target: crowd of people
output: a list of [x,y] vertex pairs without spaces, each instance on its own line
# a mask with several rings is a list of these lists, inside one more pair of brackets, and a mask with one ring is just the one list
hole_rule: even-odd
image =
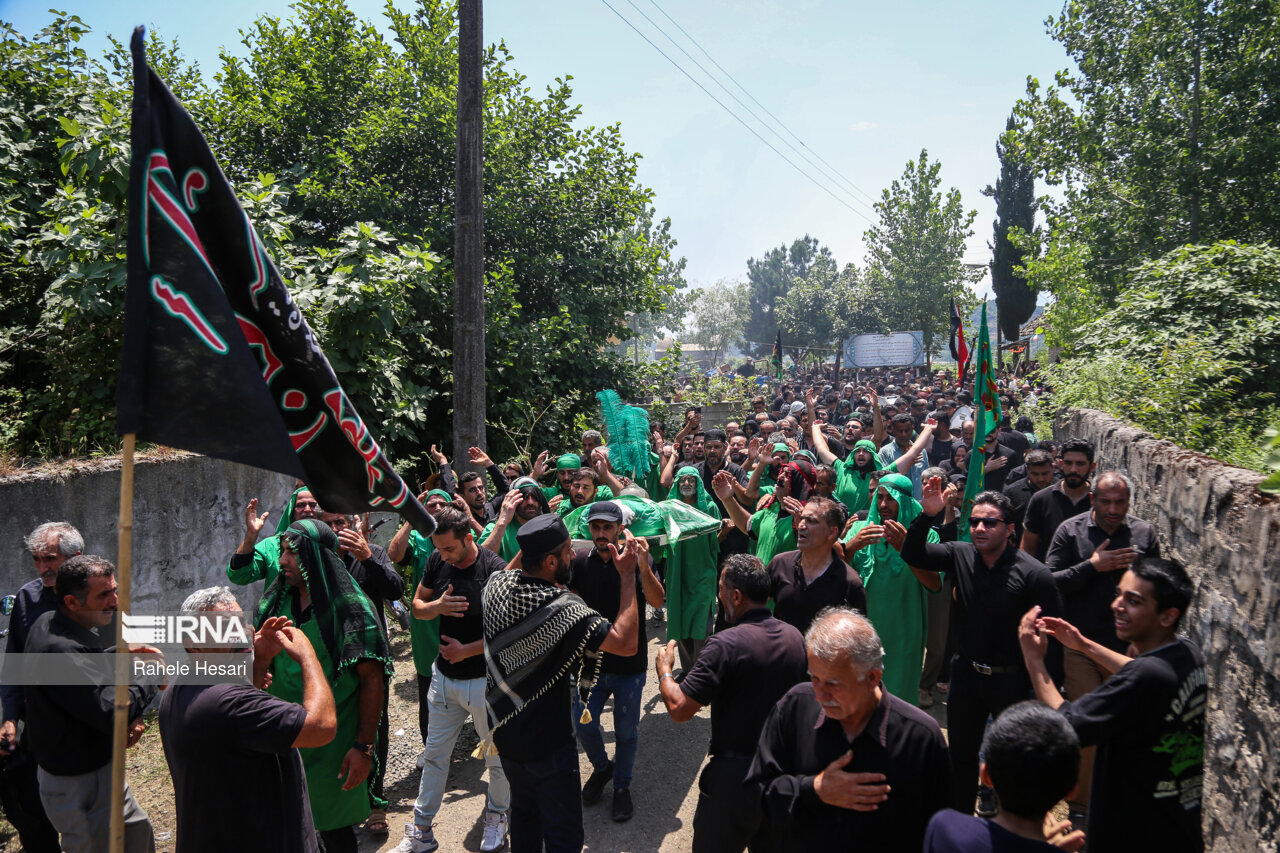
[[[691,405],[676,425],[653,423],[646,470],[616,470],[607,436],[590,429],[570,451],[497,465],[482,448],[472,448],[462,477],[433,446],[439,473],[420,497],[436,524],[429,534],[402,524],[384,549],[372,541],[367,519],[326,510],[302,483],[277,517],[250,500],[243,535],[225,569],[230,583],[257,589],[252,677],[241,683],[130,688],[130,742],[144,736],[144,711],[159,698],[158,725],[174,784],[178,853],[227,849],[353,853],[359,828],[388,833],[384,791],[391,664],[386,608],[406,599],[423,747],[418,795],[399,852],[427,853],[440,847],[432,827],[443,807],[453,748],[466,721],[473,722],[488,775],[481,850],[576,851],[584,846],[583,811],[608,797],[613,821],[629,821],[646,792],[633,791],[644,685],[655,678],[663,711],[677,724],[710,707],[710,734],[693,823],[694,851],[853,849],[955,851],[1198,849],[1206,683],[1200,650],[1176,633],[1193,595],[1186,571],[1161,556],[1153,526],[1129,513],[1133,485],[1121,471],[1098,471],[1089,442],[1042,440],[1026,415],[1044,392],[1023,381],[1001,379],[1003,420],[977,448],[973,395],[946,375],[911,371],[848,372],[832,385],[820,373],[768,388],[740,419],[712,425]],[[5,685],[0,745],[7,757],[3,803],[27,850],[105,851],[110,794],[112,688],[108,685]],[[117,587],[111,562],[90,554],[69,522],[41,524],[26,540],[39,576],[20,591],[10,622],[7,652],[110,652]],[[703,534],[669,542],[631,533],[640,497],[710,520]],[[126,788],[126,850],[154,851],[150,821]],[[215,586],[187,596],[183,612],[239,611],[236,594]],[[967,478],[981,467],[984,487],[964,513]],[[611,758],[601,723],[607,707],[613,729]],[[946,701],[946,735],[929,709]],[[579,776],[579,748],[592,768],[585,782]],[[1065,799],[1067,820],[1051,813]]]

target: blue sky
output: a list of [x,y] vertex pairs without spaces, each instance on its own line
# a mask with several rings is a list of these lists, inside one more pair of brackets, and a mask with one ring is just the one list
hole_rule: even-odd
[[[1038,0],[879,3],[791,0],[787,2],[656,0],[486,0],[485,42],[505,41],[534,94],[558,76],[571,75],[586,125],[620,124],[627,147],[642,154],[639,180],[654,191],[658,214],[671,218],[679,252],[688,258],[687,279],[697,287],[746,276],[746,261],[808,232],[830,247],[839,262],[862,262],[871,202],[924,147],[942,164],[943,188],[957,186],[967,207],[979,211],[964,260],[986,263],[995,205],[979,192],[999,174],[994,143],[1029,74],[1046,81],[1069,62],[1061,47],[1045,34],[1044,19],[1059,12],[1061,3]],[[260,14],[288,17],[288,3],[280,0],[223,0],[207,3],[142,0],[65,0],[56,7],[77,14],[95,30],[89,51],[105,49],[107,32],[124,41],[134,24],[146,24],[166,39],[174,38],[209,76],[216,72],[221,47],[243,55],[239,32]],[[668,13],[733,77],[816,154],[862,192],[846,188],[839,177],[825,176],[750,117],[640,14],[642,10],[712,72],[715,66],[662,15]],[[845,202],[840,203],[778,156],[703,93],[615,14],[611,5],[779,149]],[[30,36],[50,20],[48,0],[0,0],[0,17]],[[374,0],[347,0],[361,17],[380,21],[383,4]],[[723,76],[719,77],[764,119],[765,113]]]

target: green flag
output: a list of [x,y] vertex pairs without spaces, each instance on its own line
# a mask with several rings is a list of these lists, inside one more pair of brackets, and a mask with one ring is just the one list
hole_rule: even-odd
[[984,490],[984,468],[987,460],[984,453],[987,435],[998,429],[1002,414],[990,347],[986,307],[984,302],[981,316],[978,349],[976,355],[977,374],[975,378],[974,393],[976,406],[974,414],[975,430],[973,444],[970,449],[969,466],[963,503],[958,523],[958,537],[964,541],[970,541],[969,518],[976,496]]

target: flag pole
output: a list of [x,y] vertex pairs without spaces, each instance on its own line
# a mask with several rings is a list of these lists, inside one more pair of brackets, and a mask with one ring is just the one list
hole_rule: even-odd
[[116,624],[116,664],[114,694],[113,739],[111,783],[110,853],[124,853],[124,813],[125,759],[129,705],[128,677],[129,651],[123,640],[123,621],[121,614],[129,611],[130,603],[131,552],[133,520],[133,488],[135,433],[128,433],[123,438],[117,563],[118,605]]

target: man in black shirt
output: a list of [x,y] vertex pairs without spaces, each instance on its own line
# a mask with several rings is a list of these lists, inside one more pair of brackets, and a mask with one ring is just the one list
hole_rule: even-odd
[[797,550],[777,554],[768,565],[775,617],[803,631],[807,630],[815,615],[824,608],[831,606],[845,606],[866,612],[866,594],[859,574],[835,553],[834,545],[842,529],[844,516],[839,506],[831,499],[813,498],[808,501],[798,516],[796,526]]
[[[57,832],[49,822],[40,799],[35,761],[23,741],[18,740],[17,723],[26,717],[23,685],[10,678],[0,685],[0,700],[3,709],[0,715],[0,797],[5,815],[18,831],[23,847],[29,853],[56,853],[60,850]],[[83,536],[67,522],[47,522],[40,525],[27,536],[25,543],[32,557],[38,577],[23,585],[16,594],[14,606],[9,618],[5,654],[19,654],[25,652],[27,636],[33,624],[43,614],[58,609],[54,586],[58,570],[67,559],[80,553],[83,548]]]
[[[629,790],[638,746],[638,731],[647,663],[647,639],[644,619],[639,621],[636,653],[627,656],[604,653],[599,673],[584,705],[589,714],[582,714],[584,703],[575,700],[576,735],[594,768],[583,788],[583,804],[590,805],[599,801],[606,783],[613,779],[612,819],[617,822],[628,821],[634,812]],[[620,574],[611,564],[624,527],[622,509],[616,501],[600,501],[590,505],[585,517],[596,548],[573,558],[571,587],[587,605],[611,621],[616,621],[622,603]],[[665,601],[663,587],[654,574],[649,561],[647,542],[640,538],[635,596],[643,598],[652,607],[661,608]],[[600,723],[605,702],[612,695],[616,760],[609,762]]]
[[1016,521],[1015,544],[1019,544],[1027,509],[1032,496],[1037,492],[1052,485],[1054,472],[1052,455],[1047,451],[1036,449],[1027,454],[1025,464],[1026,477],[1009,483],[1002,490],[1014,504]]
[[[1063,713],[1084,745],[1097,745],[1086,837],[1090,853],[1144,849],[1196,853],[1203,850],[1201,827],[1204,721],[1208,692],[1203,658],[1197,645],[1176,635],[1178,625],[1192,598],[1192,584],[1182,568],[1167,560],[1142,557],[1122,575],[1112,608],[1117,639],[1132,646],[1137,656],[1131,659],[1085,637],[1066,620],[1043,617],[1034,607],[1023,617],[1018,635],[1037,699]],[[1077,700],[1064,702],[1043,664],[1050,633],[1064,645],[1081,652],[1114,673],[1104,684]]]
[[[639,618],[634,578],[640,549],[636,539],[630,539],[619,554],[609,554],[620,577],[618,618],[612,625],[564,587],[571,579],[573,549],[567,528],[556,513],[545,513],[527,521],[517,533],[522,569],[493,574],[483,591],[485,661],[489,683],[486,695],[493,741],[482,740],[480,750],[497,749],[511,789],[511,853],[581,850],[584,840],[578,755],[569,713],[570,672],[585,655],[601,651],[627,657],[636,653]],[[594,676],[594,666],[584,666],[585,681]]]
[[1091,506],[1090,481],[1095,468],[1093,445],[1081,439],[1070,439],[1063,444],[1060,465],[1063,479],[1049,487],[1033,494],[1025,514],[1021,549],[1039,561],[1045,561],[1053,537],[1058,527],[1067,519],[1088,511]]
[[[1093,509],[1062,522],[1054,536],[1048,552],[1047,566],[1052,570],[1064,604],[1064,618],[1079,629],[1086,638],[1119,652],[1128,645],[1116,637],[1111,606],[1119,576],[1142,556],[1159,557],[1159,546],[1154,527],[1149,523],[1128,514],[1132,486],[1127,477],[1115,471],[1107,471],[1097,477],[1091,490]],[[1110,673],[1083,653],[1067,648],[1063,657],[1064,683],[1068,699],[1074,701],[1100,686]],[[1070,803],[1073,812],[1086,815],[1089,798],[1089,781],[1094,755],[1093,748],[1085,748],[1080,789]]]
[[964,814],[972,813],[978,782],[978,754],[986,719],[1029,696],[1030,684],[1020,663],[1017,624],[1028,607],[1039,604],[1050,616],[1061,613],[1060,599],[1049,569],[1010,543],[1013,526],[1013,505],[1004,494],[986,490],[977,496],[969,518],[970,542],[926,543],[927,533],[945,506],[940,477],[928,481],[921,498],[922,512],[911,524],[901,550],[902,559],[909,565],[932,571],[949,572],[955,586],[953,612],[957,653],[952,663],[948,713],[953,807]]
[[[254,685],[246,681],[215,684],[170,684],[161,700],[158,719],[165,755],[173,782],[177,822],[177,853],[222,853],[229,850],[268,853],[318,853],[319,844],[307,793],[305,772],[298,749],[328,745],[336,735],[337,717],[333,695],[323,669],[307,636],[281,616],[267,620],[254,636]],[[272,659],[282,651],[299,664],[303,686],[302,704],[284,701],[260,689]],[[227,587],[215,587],[194,592],[181,604],[183,613],[240,612],[240,606]],[[200,649],[188,646],[186,651],[198,654]]]
[[[413,600],[414,619],[439,620],[440,644],[428,693],[418,700],[429,704],[428,729],[419,791],[414,810],[414,825],[406,825],[404,839],[397,850],[403,853],[427,853],[438,848],[431,826],[444,797],[453,748],[464,723],[469,716],[482,740],[490,736],[484,696],[486,688],[483,635],[482,591],[490,576],[503,571],[506,564],[499,555],[476,544],[468,514],[453,506],[446,506],[436,514],[436,529],[431,538],[435,549],[429,556]],[[497,754],[485,757],[489,778],[482,850],[495,851],[505,843],[512,792]]]
[[[706,458],[694,465],[702,478],[704,487],[721,512],[722,519],[729,517],[720,498],[715,493],[712,482],[715,474],[723,469],[733,476],[739,485],[735,490],[735,499],[744,494],[744,489],[748,482],[748,476],[742,468],[730,461],[724,460],[727,449],[727,437],[723,430],[711,429],[706,432],[703,447]],[[749,543],[746,532],[733,528],[720,543],[720,563],[730,554],[747,552]]]
[[[26,685],[27,723],[25,737],[37,762],[40,794],[49,820],[61,835],[62,850],[72,853],[106,850],[111,811],[111,775],[114,686],[97,672],[87,673],[83,685]],[[54,586],[59,608],[40,616],[27,635],[27,654],[64,654],[85,660],[111,651],[100,632],[111,624],[117,609],[117,588],[113,564],[100,556],[80,555],[67,560],[58,571]],[[124,793],[125,853],[153,853],[155,847],[151,823],[125,783]],[[142,736],[142,713],[157,694],[156,687],[131,685],[129,689],[129,747]],[[135,647],[135,651],[159,652],[149,647]]]
[[804,637],[811,683],[797,684],[779,701],[766,722],[746,781],[763,784],[764,828],[780,851],[850,850],[919,852],[929,818],[948,803],[947,747],[940,728],[928,714],[889,693],[881,684],[883,648],[872,624],[864,615],[845,608],[834,608],[819,615]]
[[472,527],[477,534],[488,524],[496,521],[503,497],[509,491],[510,483],[502,469],[479,447],[472,447],[467,450],[472,466],[484,467],[494,484],[494,495],[487,494],[484,476],[477,471],[470,471],[460,476],[458,484],[458,493],[465,501],[473,517]]
[[678,683],[674,676],[675,640],[659,651],[655,661],[660,695],[674,723],[688,722],[703,705],[711,705],[710,759],[699,778],[699,795],[693,821],[693,853],[740,853],[751,839],[759,821],[759,789],[744,783],[763,725],[778,700],[793,686],[805,680],[807,664],[802,635],[794,627],[778,620],[768,611],[769,575],[757,557],[739,554],[726,559],[717,594],[730,627],[711,635],[696,662]]

